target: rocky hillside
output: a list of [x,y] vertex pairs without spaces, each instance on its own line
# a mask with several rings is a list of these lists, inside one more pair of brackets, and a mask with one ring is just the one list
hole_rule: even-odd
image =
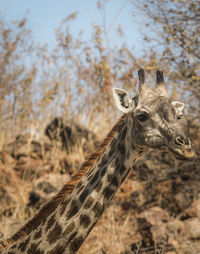
[[[79,254],[89,253],[87,254],[108,253],[125,254],[141,253],[196,254],[200,253],[200,157],[199,153],[200,145],[200,130],[198,122],[188,118],[186,122],[187,129],[197,149],[197,157],[192,161],[178,161],[169,152],[155,151],[150,151],[142,158],[135,165],[114,199],[79,251]],[[60,118],[55,118],[45,129],[44,136],[37,140],[27,135],[20,135],[11,143],[5,144],[0,154],[0,238],[7,238],[23,225],[25,221],[35,214],[36,210],[40,208],[42,204],[58,192],[64,183],[71,179],[71,175],[77,171],[84,160],[91,152],[95,150],[100,142],[95,134],[74,122],[67,122]]]

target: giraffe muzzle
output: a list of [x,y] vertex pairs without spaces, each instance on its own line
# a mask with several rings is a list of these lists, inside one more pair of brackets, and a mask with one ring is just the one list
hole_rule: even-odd
[[188,137],[178,136],[175,139],[175,146],[171,149],[170,149],[173,154],[174,152],[175,157],[181,160],[190,160],[194,158],[196,154],[191,142],[189,138]]

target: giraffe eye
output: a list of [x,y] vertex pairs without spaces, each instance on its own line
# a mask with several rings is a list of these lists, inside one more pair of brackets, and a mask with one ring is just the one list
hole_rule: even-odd
[[183,118],[183,114],[179,114],[177,117],[178,120]]
[[136,116],[137,118],[140,122],[144,122],[149,119],[149,117],[147,113],[146,112],[142,112],[140,113]]

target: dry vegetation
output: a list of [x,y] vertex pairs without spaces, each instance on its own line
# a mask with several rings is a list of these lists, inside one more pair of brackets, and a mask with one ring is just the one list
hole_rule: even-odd
[[[144,67],[147,73],[157,68],[163,69],[167,77],[168,89],[172,98],[183,100],[187,105],[185,125],[197,149],[198,155],[194,161],[186,162],[177,161],[172,155],[166,152],[150,152],[135,165],[129,176],[79,252],[81,254],[114,253],[129,254],[138,253],[200,254],[200,155],[199,100],[200,96],[199,57],[199,7],[195,1],[184,1],[187,7],[181,9],[178,1],[155,1],[150,4],[148,2],[137,7],[149,17],[148,30],[152,26],[151,17],[159,28],[159,38],[162,42],[162,47],[158,53],[153,49],[140,58],[135,57],[133,52],[125,45],[119,48],[110,48],[106,46],[106,33],[100,25],[93,25],[92,41],[84,42],[81,37],[74,38],[70,30],[70,24],[76,16],[75,12],[64,20],[56,32],[57,46],[49,51],[46,46],[36,46],[26,26],[26,19],[7,24],[2,18],[0,22],[0,137],[0,238],[9,237],[29,219],[43,203],[53,196],[71,177],[79,168],[86,157],[95,149],[114,123],[116,116],[111,94],[112,86],[124,87],[134,92],[136,84],[136,72],[139,67]],[[171,11],[164,6],[164,2],[170,6]]]

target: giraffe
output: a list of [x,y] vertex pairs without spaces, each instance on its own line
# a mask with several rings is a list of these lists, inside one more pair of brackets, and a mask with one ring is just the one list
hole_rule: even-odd
[[98,151],[91,156],[89,160],[85,163],[78,174],[71,183],[65,185],[60,194],[60,199],[50,213],[45,216],[32,231],[27,233],[16,242],[1,250],[0,253],[66,253],[75,253],[79,248],[100,217],[103,212],[109,204],[117,190],[128,174],[130,169],[135,161],[150,148],[156,149],[167,148],[179,159],[192,159],[195,155],[190,139],[184,134],[178,120],[182,117],[184,104],[180,102],[170,102],[164,84],[163,71],[156,70],[156,86],[152,91],[148,88],[145,82],[144,69],[138,70],[139,82],[139,87],[137,95],[133,98],[129,98],[128,92],[122,89],[116,88],[113,89],[113,95],[117,108],[123,112],[124,114],[119,121],[113,128]]

